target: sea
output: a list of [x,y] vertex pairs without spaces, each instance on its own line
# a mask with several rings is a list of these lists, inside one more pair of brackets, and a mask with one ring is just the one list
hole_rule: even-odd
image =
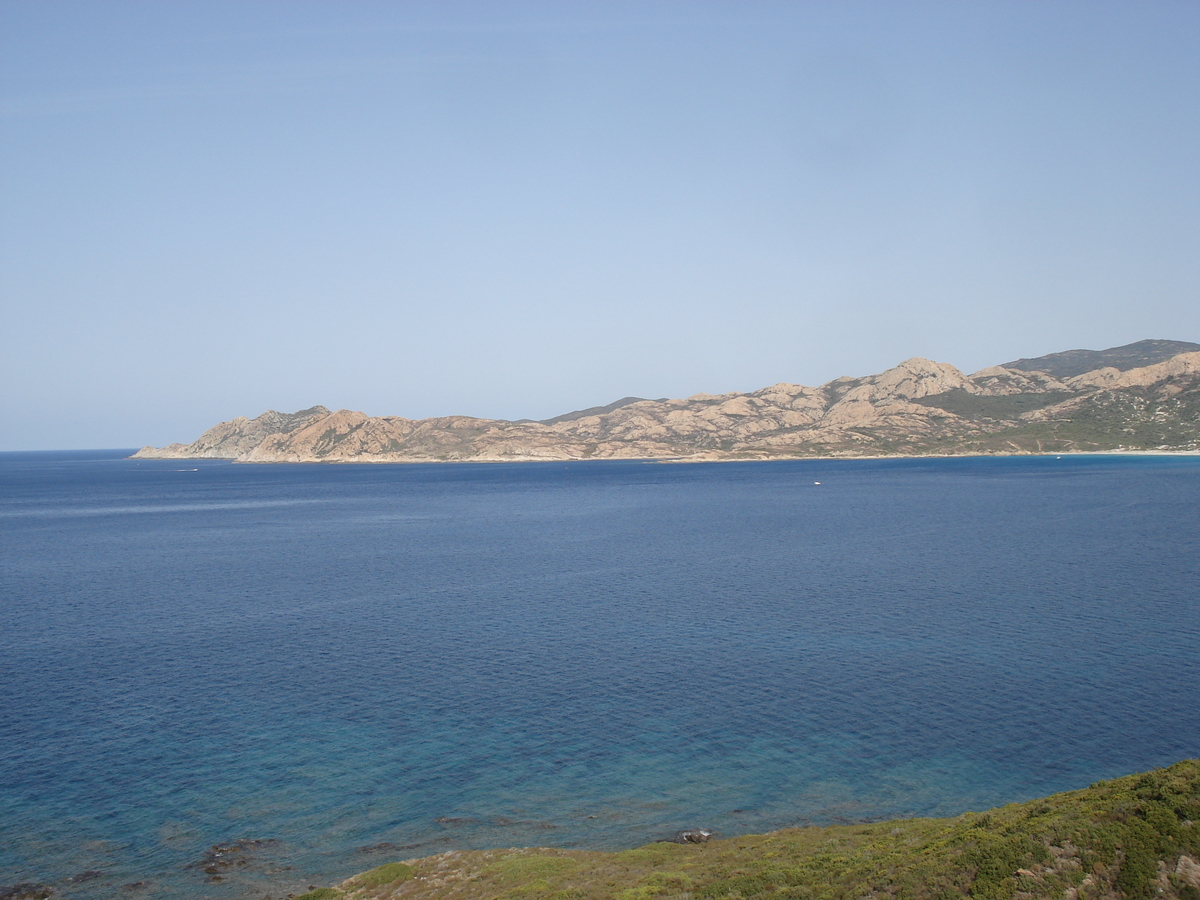
[[681,463],[612,461],[476,464],[245,465],[215,460],[128,460],[126,451],[0,454],[0,887],[40,883],[65,898],[280,898],[390,861],[470,848],[539,846],[615,850],[675,837],[682,828],[705,828],[725,837],[799,825],[963,814],[1200,756],[1200,457],[1102,456]]

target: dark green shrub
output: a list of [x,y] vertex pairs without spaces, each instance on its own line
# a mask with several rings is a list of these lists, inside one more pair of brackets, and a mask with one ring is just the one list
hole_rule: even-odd
[[693,900],[722,900],[727,897],[753,897],[774,892],[781,887],[796,887],[800,879],[796,873],[784,872],[767,872],[763,873],[742,874],[705,884],[692,891]]
[[1115,884],[1129,898],[1151,898],[1155,893],[1153,883],[1157,874],[1157,856],[1159,837],[1150,825],[1140,819],[1133,819],[1127,824],[1123,849],[1124,856]]
[[1017,869],[1048,860],[1049,854],[1044,846],[1025,835],[1018,834],[1003,838],[998,838],[982,843],[965,854],[966,862],[976,867],[976,874],[971,889],[971,896],[985,900],[999,900],[1012,894],[1013,880]]
[[1167,855],[1176,844],[1180,825],[1179,819],[1174,810],[1162,802],[1153,801],[1145,803],[1140,813],[1145,822],[1158,835],[1157,848],[1160,854]]

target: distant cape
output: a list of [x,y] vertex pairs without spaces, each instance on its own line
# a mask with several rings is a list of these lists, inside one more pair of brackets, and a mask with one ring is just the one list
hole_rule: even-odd
[[142,448],[133,458],[216,458],[250,462],[367,462],[512,461],[631,458],[701,460],[1127,451],[1200,452],[1200,343],[1147,340],[1106,350],[1074,350],[993,366],[967,376],[950,365],[915,357],[879,374],[858,378],[842,377],[815,388],[782,382],[753,392],[652,400],[631,397],[539,421],[513,421],[451,416],[413,420],[316,406],[288,414],[270,410],[253,419],[237,418],[214,426],[192,443]]

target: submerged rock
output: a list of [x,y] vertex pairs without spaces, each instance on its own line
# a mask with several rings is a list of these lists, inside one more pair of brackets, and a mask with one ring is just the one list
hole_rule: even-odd
[[0,887],[0,900],[46,900],[54,896],[54,890],[49,886],[41,883],[24,882]]
[[479,819],[472,817],[441,816],[434,820],[437,824],[455,826],[455,827],[464,826],[470,826],[479,824]]
[[211,883],[217,883],[223,880],[223,876],[229,869],[249,866],[254,856],[258,851],[278,846],[279,841],[271,839],[241,839],[233,842],[212,845],[202,858],[185,866],[185,870],[199,869],[209,877],[205,880]]
[[356,848],[356,852],[366,854],[392,852],[413,848],[418,845],[407,845],[389,841],[386,841],[371,845],[363,845]]
[[533,820],[515,819],[505,816],[497,816],[491,820],[494,825],[502,827],[522,827],[539,830],[553,830],[559,827],[552,822],[545,820]]
[[82,883],[104,877],[104,872],[97,870],[88,870],[66,878],[67,883]]

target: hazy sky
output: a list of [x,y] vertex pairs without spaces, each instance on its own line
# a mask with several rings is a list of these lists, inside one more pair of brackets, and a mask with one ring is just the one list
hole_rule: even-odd
[[878,371],[920,355],[972,370],[1022,356],[1161,338],[1200,341],[1200,3],[1188,2],[594,2],[44,2],[0,1],[0,449],[115,447],[191,440],[218,420],[320,404],[413,417],[446,414],[540,418],[630,395],[655,397],[751,390],[783,380],[808,384]]

